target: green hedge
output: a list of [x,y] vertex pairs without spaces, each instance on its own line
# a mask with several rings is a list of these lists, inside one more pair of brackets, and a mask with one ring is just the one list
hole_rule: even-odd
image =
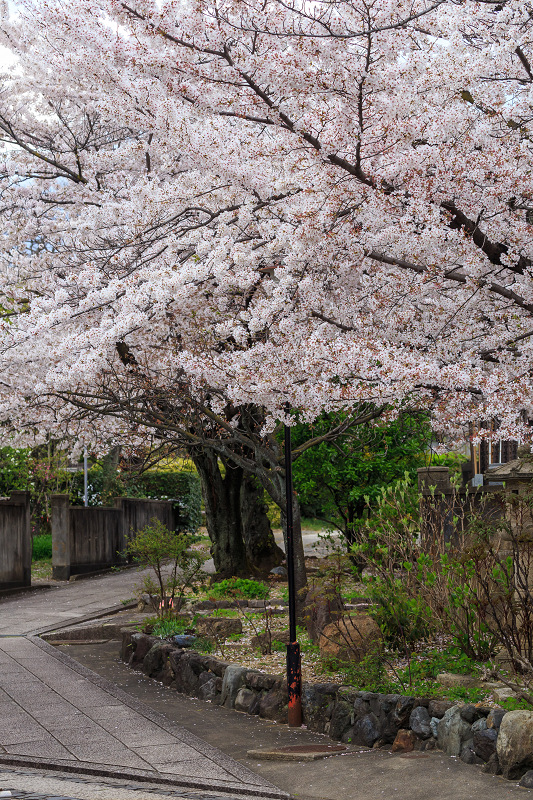
[[52,559],[52,534],[44,534],[33,537],[32,542],[32,561],[47,559]]
[[139,481],[144,497],[156,499],[174,499],[174,507],[177,512],[179,530],[195,531],[201,526],[201,486],[199,476],[193,471],[175,471],[177,472],[151,470],[144,473],[140,477]]
[[[201,523],[201,484],[197,473],[189,470],[172,471],[168,470],[151,470],[133,478],[118,472],[112,488],[114,496],[173,500],[178,519],[177,526],[178,530],[196,531]],[[101,465],[95,465],[88,470],[88,484],[89,506],[102,505],[102,497],[104,490],[104,474]],[[72,476],[70,495],[70,502],[75,505],[83,505],[84,482],[83,471],[79,471]],[[111,498],[104,498],[108,503]]]

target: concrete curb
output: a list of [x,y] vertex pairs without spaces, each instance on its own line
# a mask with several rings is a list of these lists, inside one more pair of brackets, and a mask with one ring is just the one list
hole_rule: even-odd
[[43,634],[60,630],[87,622],[116,614],[122,611],[135,608],[138,604],[136,600],[128,603],[122,603],[108,607],[97,612],[87,614],[81,617],[74,617],[46,627],[37,629],[23,635],[28,638],[38,637]]

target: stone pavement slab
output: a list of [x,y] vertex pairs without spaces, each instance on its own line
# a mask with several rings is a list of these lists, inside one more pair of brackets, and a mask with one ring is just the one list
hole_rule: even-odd
[[119,776],[171,785],[265,798],[285,798],[286,794],[207,743],[182,728],[143,706],[102,678],[96,675],[36,637],[5,636],[0,639],[0,700],[2,712],[0,724],[0,764],[40,766],[47,769],[52,766],[74,772],[100,775]]

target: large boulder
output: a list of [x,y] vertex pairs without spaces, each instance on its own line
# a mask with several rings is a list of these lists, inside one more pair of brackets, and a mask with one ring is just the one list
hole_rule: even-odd
[[421,739],[426,739],[430,738],[432,734],[431,725],[431,719],[427,709],[422,706],[418,706],[411,712],[409,720],[409,726],[414,733]]
[[502,721],[507,712],[506,710],[502,709],[493,708],[490,712],[487,717],[487,728],[499,729]]
[[437,726],[439,748],[451,756],[459,756],[465,744],[471,745],[473,738],[471,726],[461,716],[461,708],[457,706],[453,706],[447,710]]
[[263,690],[268,691],[273,688],[273,686],[283,680],[283,676],[277,675],[273,675],[253,670],[251,670],[246,673],[245,679],[247,687],[258,690]]
[[350,703],[343,700],[341,700],[335,704],[329,725],[329,730],[328,734],[330,738],[337,740],[341,740],[343,736],[354,722],[354,715],[353,704]]
[[[200,685],[198,665],[196,661],[190,658],[192,654],[185,651],[177,663],[174,656],[171,657],[171,661],[175,674],[175,684],[177,691],[181,692],[188,695],[195,695]],[[180,665],[176,671],[175,665]]]
[[220,704],[227,708],[233,708],[235,703],[236,698],[240,688],[245,685],[246,679],[246,675],[249,670],[245,667],[229,664],[224,673],[221,696],[220,700]]
[[447,710],[452,707],[455,703],[449,701],[435,700],[430,700],[428,708],[428,712],[430,717],[434,717],[439,719],[443,718]]
[[303,615],[308,635],[314,644],[319,643],[320,637],[322,632],[326,626],[337,620],[342,616],[344,609],[343,602],[335,587],[327,584],[317,584],[310,589],[305,598],[303,606]]
[[503,776],[508,779],[518,779],[526,772],[533,767],[533,711],[518,710],[507,712],[501,721],[497,741],[497,755]]
[[217,699],[217,678],[212,672],[204,672],[199,677],[199,685],[197,691],[198,697],[202,700],[213,702]]
[[409,721],[415,705],[415,697],[411,696],[406,696],[400,695],[395,705],[392,717],[393,722],[400,728],[407,727]]
[[259,715],[263,718],[280,722],[286,722],[288,711],[288,694],[286,680],[281,680],[260,698],[259,707]]
[[308,728],[320,733],[324,733],[326,724],[329,723],[336,701],[338,686],[333,683],[326,683],[324,684],[304,684],[302,688],[302,705],[303,719]]
[[168,643],[161,640],[155,642],[145,656],[142,665],[143,672],[150,677],[157,677],[162,670],[167,659],[169,653],[172,648]]
[[370,713],[356,720],[353,727],[352,738],[352,743],[371,747],[382,737],[382,729],[379,718],[374,713]]
[[486,763],[489,759],[496,751],[498,732],[495,728],[491,729],[486,729],[474,732],[473,741],[473,749],[476,755],[481,758]]
[[381,637],[379,628],[373,619],[364,613],[352,616],[345,616],[325,626],[320,636],[319,643],[320,651],[323,656],[330,656],[342,661],[359,662],[374,648],[379,645]]
[[136,633],[131,635],[129,651],[131,655],[127,662],[132,666],[135,666],[143,661],[147,653],[151,649],[155,642],[160,642],[161,640],[155,637],[141,633]]
[[413,730],[400,729],[396,736],[391,749],[392,752],[409,752],[413,751],[417,742],[417,738]]
[[481,718],[487,716],[491,709],[476,706],[472,704],[467,704],[462,706],[460,712],[462,719],[471,725]]
[[236,696],[234,708],[237,711],[253,714],[259,714],[260,699],[260,695],[256,692],[243,686],[239,690]]
[[199,636],[210,637],[217,639],[225,639],[231,635],[242,634],[242,621],[238,618],[212,617],[206,616],[198,619],[196,623],[196,631]]

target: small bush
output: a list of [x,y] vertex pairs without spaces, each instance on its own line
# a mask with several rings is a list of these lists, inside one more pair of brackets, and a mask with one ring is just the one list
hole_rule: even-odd
[[167,619],[156,619],[153,624],[152,633],[154,636],[158,636],[162,638],[166,638],[178,634],[182,634],[191,627],[182,620],[178,620],[172,617]]
[[29,449],[20,449],[7,446],[0,448],[0,496],[9,496],[11,492],[16,490],[27,491],[30,487],[30,463],[31,455]]
[[429,637],[432,632],[432,625],[431,612],[424,600],[421,596],[412,596],[405,588],[404,583],[401,579],[391,576],[387,581],[377,577],[371,577],[366,584],[368,593],[373,604],[369,612],[380,628],[384,641],[392,648],[402,650],[406,646],[411,646]]
[[209,598],[215,600],[228,597],[233,598],[260,599],[267,599],[269,596],[269,587],[264,583],[252,579],[234,578],[230,578],[217,582],[211,586],[208,592]]
[[32,543],[32,560],[34,561],[48,559],[52,559],[52,538],[51,534],[44,534],[33,537]]
[[200,572],[206,557],[189,549],[194,540],[190,535],[176,533],[168,530],[158,519],[153,518],[148,525],[133,534],[127,545],[127,553],[138,564],[151,568],[153,576],[146,576],[141,589],[155,599],[155,605],[160,617],[168,617],[173,611],[179,611],[183,603],[186,590],[195,588],[201,580]]
[[[345,670],[347,678],[352,685],[358,688],[364,688],[365,691],[386,693],[392,691],[392,685],[387,676],[385,665],[381,652],[377,649],[370,651],[359,663],[353,662]],[[337,667],[342,665],[335,664]]]

